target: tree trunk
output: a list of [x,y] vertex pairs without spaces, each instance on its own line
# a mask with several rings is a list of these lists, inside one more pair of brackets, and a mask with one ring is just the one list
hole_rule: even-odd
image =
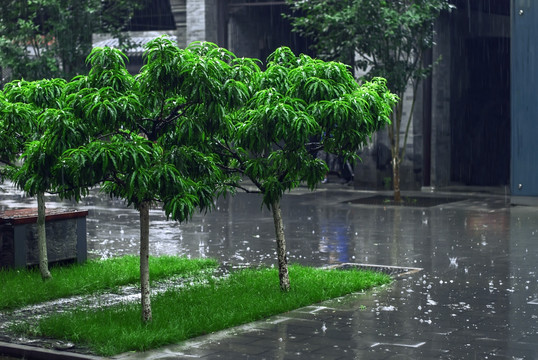
[[[400,184],[400,160],[405,152],[405,146],[401,153],[400,151],[400,134],[403,111],[403,101],[401,100],[395,106],[391,115],[392,124],[389,128],[389,135],[391,147],[393,177],[394,203],[401,203]],[[407,137],[407,133],[410,127],[406,127],[406,131],[405,140]],[[403,99],[403,92],[400,98]]]
[[281,211],[279,201],[274,201],[271,205],[272,210],[275,229],[277,246],[277,252],[279,273],[280,285],[281,290],[287,292],[290,288],[290,283],[288,271],[288,264],[286,252],[286,244],[283,226]]
[[139,206],[140,220],[140,271],[141,293],[142,322],[147,323],[152,321],[152,315],[150,297],[149,270],[149,209],[150,205],[149,202],[144,202]]
[[38,239],[39,267],[41,276],[43,280],[48,280],[52,278],[52,277],[48,268],[48,260],[46,238],[45,218],[46,216],[45,199],[43,191],[37,194],[38,212],[37,225]]
[[393,174],[393,180],[394,198],[394,202],[396,203],[400,203],[401,201],[400,186],[400,162],[398,158],[393,158],[392,160]]

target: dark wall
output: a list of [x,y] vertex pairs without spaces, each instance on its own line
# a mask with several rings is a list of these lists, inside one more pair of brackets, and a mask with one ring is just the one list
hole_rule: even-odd
[[452,135],[451,181],[468,185],[495,186],[508,184],[510,171],[510,42],[509,38],[477,37],[464,39],[458,45],[461,51],[460,56],[456,57],[454,70],[455,84],[453,92],[451,131]]
[[167,30],[172,30],[176,29],[176,25],[172,13],[169,0],[146,0],[142,9],[135,11],[133,17],[130,21],[126,29],[129,31],[144,31]]
[[500,186],[510,184],[510,135],[511,131],[510,98],[510,0],[453,0],[456,7],[450,18],[450,46],[451,50],[450,67],[450,184],[477,186]]
[[288,46],[296,53],[301,53],[312,54],[309,50],[309,42],[305,39],[292,32],[290,22],[281,15],[288,12],[288,5],[280,5],[273,2],[264,4],[264,1],[256,2],[241,1],[240,3],[229,2],[228,7],[228,41],[229,49],[238,56],[251,57],[257,58],[265,61],[268,55],[272,53],[275,49],[281,46]]

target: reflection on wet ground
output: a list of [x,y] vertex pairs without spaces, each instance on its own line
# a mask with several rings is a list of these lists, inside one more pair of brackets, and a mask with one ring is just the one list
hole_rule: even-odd
[[[538,264],[538,211],[532,207],[510,207],[504,197],[468,194],[464,200],[426,208],[358,205],[350,201],[373,194],[327,186],[313,193],[301,189],[285,196],[282,205],[290,262],[319,266],[350,262],[422,268],[423,270],[385,287],[363,294],[350,296],[230,331],[161,350],[176,357],[237,358],[300,358],[309,354],[329,359],[344,358],[379,359],[400,358],[423,359],[538,359],[538,282],[536,276]],[[190,222],[182,224],[167,221],[161,211],[156,209],[151,212],[151,251],[153,255],[167,254],[197,257],[214,257],[225,263],[240,265],[275,264],[274,229],[270,212],[262,206],[258,195],[241,193],[218,201],[214,211],[206,215],[196,214]],[[138,214],[120,201],[93,194],[76,207],[90,212],[87,221],[89,256],[94,258],[138,253]],[[1,206],[28,207],[34,202],[12,192],[1,195]],[[127,354],[124,358],[148,358],[158,353]],[[48,206],[74,206],[67,202]]]

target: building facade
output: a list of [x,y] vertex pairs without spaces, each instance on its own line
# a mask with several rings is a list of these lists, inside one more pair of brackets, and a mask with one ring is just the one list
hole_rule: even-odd
[[[538,2],[531,0],[452,0],[457,9],[440,17],[435,25],[436,45],[424,61],[437,63],[430,77],[422,82],[413,115],[406,155],[401,170],[402,189],[452,189],[477,187],[482,190],[511,193],[516,200],[526,201],[538,195],[538,168],[535,164],[538,129],[536,102],[533,98],[538,60],[533,39],[538,35]],[[279,46],[287,45],[297,52],[309,53],[309,42],[291,31],[291,25],[280,15],[288,11],[285,1],[257,0],[156,0],[151,8],[158,9],[160,17],[171,19],[169,27],[158,31],[135,33],[149,38],[161,33],[168,33],[176,38],[181,47],[195,41],[210,41],[227,48],[239,56],[263,59]],[[355,184],[356,188],[383,189],[392,177],[387,133],[379,132],[361,152],[362,162],[355,163]],[[411,98],[409,93],[403,100],[409,105]],[[410,110],[408,105],[404,108],[404,119]]]

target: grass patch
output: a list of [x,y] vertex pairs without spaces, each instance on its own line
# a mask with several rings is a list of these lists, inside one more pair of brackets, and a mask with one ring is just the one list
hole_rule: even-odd
[[192,286],[179,290],[171,290],[152,297],[153,323],[142,325],[139,303],[104,308],[97,311],[80,309],[73,313],[52,315],[40,320],[36,328],[27,327],[26,331],[36,335],[65,339],[89,346],[97,354],[107,356],[129,351],[142,351],[181,341],[189,338],[257,320],[322,301],[390,282],[391,278],[385,274],[356,270],[325,270],[294,265],[289,267],[291,283],[291,290],[287,293],[280,292],[277,269],[248,269],[233,273],[229,277],[219,280],[210,280],[209,284]]
[[[47,282],[42,280],[38,269],[9,269],[0,271],[0,310],[5,310],[69,296],[89,294],[105,290],[109,291],[123,285],[140,283],[139,258],[136,256],[124,256],[105,260],[93,260],[80,264],[75,264],[67,266],[53,266],[50,270],[53,278]],[[151,281],[181,274],[190,275],[208,268],[215,268],[219,265],[215,259],[190,259],[171,256],[161,256],[159,257],[150,257],[150,277]]]

